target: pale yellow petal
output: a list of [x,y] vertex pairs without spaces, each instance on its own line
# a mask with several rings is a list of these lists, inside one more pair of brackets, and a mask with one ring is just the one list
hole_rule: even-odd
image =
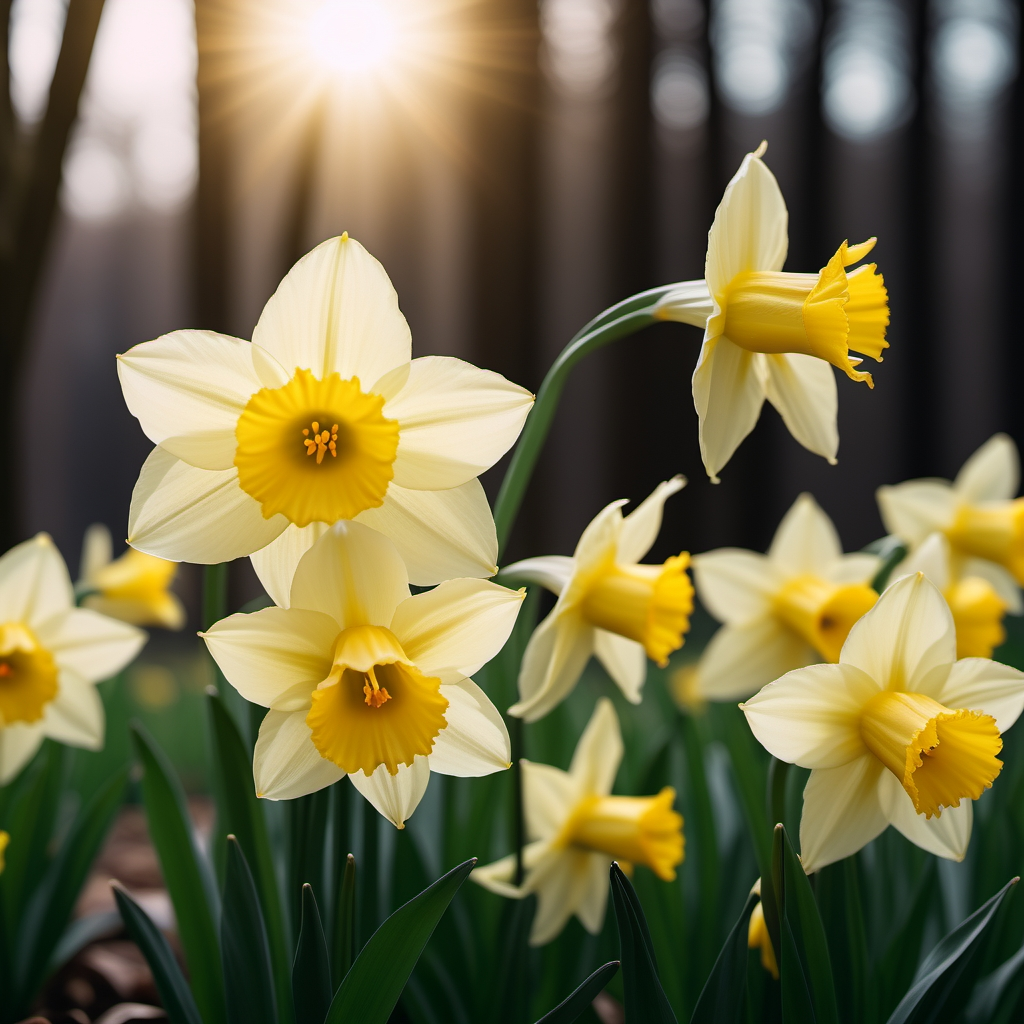
[[[528,895],[524,888],[515,886],[512,882],[515,876],[517,856],[513,853],[490,864],[475,868],[469,876],[472,880],[489,891],[507,898],[520,899]],[[522,850],[523,867],[528,871],[535,867],[541,860],[551,852],[547,841],[541,840],[526,845]]]
[[45,738],[42,722],[28,724],[19,722],[0,728],[0,786],[5,785],[12,780],[33,757]]
[[575,572],[585,574],[594,567],[600,565],[608,558],[616,553],[623,520],[621,509],[628,499],[617,499],[603,508],[585,528],[576,546],[573,557],[575,564]]
[[948,708],[980,711],[995,718],[999,730],[1002,734],[1013,725],[1024,709],[1024,673],[1001,663],[982,658],[964,658],[953,664],[939,689],[933,698]]
[[761,554],[736,548],[722,548],[694,556],[692,564],[695,584],[699,600],[716,619],[729,624],[739,624],[762,618],[770,610],[773,598],[785,581],[785,577],[771,561]]
[[430,771],[427,757],[417,756],[412,766],[399,765],[397,774],[392,776],[384,765],[380,765],[368,779],[361,771],[349,775],[349,779],[362,796],[370,802],[378,812],[398,828],[404,828],[404,823],[412,814],[421,800],[429,781]]
[[652,493],[634,510],[624,517],[619,533],[617,561],[624,564],[639,563],[652,547],[661,529],[664,505],[667,499],[682,489],[686,484],[686,479],[680,474],[671,479],[658,484]]
[[827,459],[830,464],[835,464],[839,443],[837,419],[838,409],[838,397],[834,369],[824,360],[808,354],[766,354],[764,362],[767,372],[765,383],[766,397],[779,413],[791,435],[806,449]]
[[837,532],[831,520],[810,494],[804,493],[799,496],[780,522],[768,552],[768,557],[788,576],[807,574],[822,576],[832,564],[842,556],[842,546]]
[[955,492],[960,499],[973,504],[990,501],[1007,500],[1016,497],[1020,483],[1020,461],[1016,445],[1010,437],[1003,433],[997,433],[972,454],[959,471],[953,485]]
[[17,545],[0,557],[0,622],[21,621],[34,628],[52,616],[68,609],[73,606],[73,588],[67,568],[59,552],[47,533],[39,533],[33,538]]
[[269,799],[293,799],[320,790],[344,777],[344,773],[334,763],[322,757],[314,746],[305,711],[289,712],[269,710],[263,720],[254,750],[253,769],[257,795]]
[[844,584],[853,583],[870,583],[881,566],[881,559],[876,555],[866,552],[856,552],[842,556],[823,569],[822,577],[832,582]]
[[704,279],[680,282],[666,292],[656,305],[652,315],[657,319],[685,323],[704,329],[708,319],[715,312],[715,303]]
[[588,794],[574,776],[560,769],[523,758],[520,762],[524,795],[524,813],[527,836],[531,841],[553,838],[559,833],[577,803]]
[[574,688],[593,651],[593,628],[573,611],[559,613],[557,607],[537,628],[530,638],[521,666],[518,680],[520,700],[509,709],[509,713],[530,722],[540,719],[561,702]]
[[594,653],[623,694],[632,704],[640,704],[642,697],[641,693],[647,674],[647,661],[645,649],[642,644],[628,638],[599,628],[594,628]]
[[112,538],[109,530],[103,523],[94,523],[87,528],[83,540],[83,545],[79,568],[79,579],[86,582],[100,569],[112,560]]
[[882,520],[888,532],[899,537],[911,546],[916,546],[922,543],[930,533],[943,530],[951,525],[956,512],[958,499],[950,484],[942,480],[922,479],[878,488],[876,495]]
[[559,596],[573,574],[575,562],[570,556],[549,555],[530,558],[516,562],[502,568],[501,572],[503,581],[516,582],[532,582],[543,586],[555,594]]
[[592,854],[579,848],[569,847],[557,853],[553,853],[536,867],[531,874],[530,889],[537,893],[538,903],[530,934],[530,945],[535,946],[544,945],[558,936],[571,916],[578,911],[590,889],[587,870]]
[[950,549],[948,541],[942,533],[931,533],[924,542],[899,563],[892,572],[891,578],[893,582],[906,575],[921,572],[943,592],[951,585],[950,558]]
[[291,524],[271,543],[250,555],[250,561],[262,585],[275,604],[283,608],[289,607],[291,586],[299,560],[329,528],[326,523],[313,522],[304,528]]
[[1021,589],[1013,576],[1006,568],[993,562],[978,558],[964,558],[960,570],[960,577],[978,576],[991,584],[1000,598],[1006,603],[1010,614],[1018,615],[1024,613],[1024,599],[1022,599]]
[[949,807],[929,819],[917,812],[910,796],[892,773],[883,770],[880,777],[879,790],[881,804],[889,822],[909,840],[923,849],[937,856],[962,862],[969,844],[973,821],[973,801],[966,798],[962,799],[959,807]]
[[48,738],[73,746],[95,751],[102,749],[104,741],[105,718],[102,700],[94,685],[76,677],[72,672],[62,673],[57,696],[45,707],[42,724],[43,731]]
[[581,792],[588,795],[610,795],[624,752],[624,748],[619,721],[612,702],[606,697],[601,697],[598,701],[587,725],[577,744],[570,766],[569,773],[578,785]]
[[576,915],[586,930],[594,936],[602,932],[610,888],[610,859],[605,853],[587,853],[585,864],[581,862],[579,868],[580,873],[578,896],[575,909]]
[[443,774],[461,777],[477,777],[508,769],[511,765],[511,752],[510,739],[502,716],[480,687],[469,678],[460,682],[442,685],[439,693],[449,701],[445,716],[448,725],[438,735],[428,759],[430,770]]
[[86,608],[71,608],[52,616],[35,627],[36,634],[42,646],[49,650],[60,669],[71,671],[85,681],[94,682],[109,678],[128,665],[137,655],[148,639],[148,635],[141,629]]

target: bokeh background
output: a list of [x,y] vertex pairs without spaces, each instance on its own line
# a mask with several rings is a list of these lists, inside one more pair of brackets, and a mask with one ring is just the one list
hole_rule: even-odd
[[[535,390],[554,356],[584,321],[634,290],[702,275],[706,236],[721,191],[746,151],[768,139],[768,159],[790,207],[790,270],[822,267],[843,238],[879,237],[876,256],[892,298],[891,347],[875,372],[876,390],[840,379],[840,454],[835,468],[798,447],[770,407],[714,487],[703,474],[689,384],[701,333],[683,325],[662,324],[598,354],[575,372],[508,554],[569,553],[582,527],[609,499],[644,497],[658,480],[683,471],[691,484],[672,504],[657,554],[730,545],[762,548],[798,492],[812,490],[854,549],[882,534],[873,490],[912,475],[952,475],[966,456],[997,429],[1024,436],[1019,305],[1024,273],[1019,5],[1011,0],[318,0],[106,0],[79,112],[64,162],[60,207],[33,311],[28,358],[17,387],[16,479],[4,481],[4,501],[16,505],[18,538],[47,529],[75,568],[84,528],[99,520],[124,537],[131,489],[150,445],[122,404],[114,353],[178,327],[210,328],[247,338],[282,273],[304,250],[346,228],[380,258],[392,276],[413,331],[414,353],[460,355]],[[9,45],[12,105],[24,130],[31,132],[44,108],[66,13],[66,0],[12,0]],[[232,570],[235,607],[257,592],[246,563]],[[178,583],[197,621],[198,573],[186,566]],[[493,495],[503,467],[484,480]]]

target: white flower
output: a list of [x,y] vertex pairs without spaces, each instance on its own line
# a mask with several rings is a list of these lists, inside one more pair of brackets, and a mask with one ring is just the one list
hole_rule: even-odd
[[498,653],[513,627],[524,594],[478,579],[456,579],[411,597],[406,569],[396,548],[386,537],[359,523],[338,522],[301,558],[292,582],[290,606],[228,616],[202,635],[228,681],[247,699],[270,709],[263,721],[253,756],[257,795],[285,800],[314,792],[348,775],[354,786],[385,816],[400,828],[420,801],[432,770],[455,776],[481,776],[510,767],[509,737],[500,714],[469,676]]
[[46,738],[93,750],[102,748],[104,737],[104,710],[94,684],[117,673],[135,657],[147,639],[145,632],[91,610],[75,608],[71,579],[61,556],[47,535],[42,533],[8,551],[0,560],[0,786],[10,781],[31,757]]
[[878,594],[868,585],[879,568],[879,557],[865,553],[843,554],[840,539],[830,519],[809,494],[801,494],[783,518],[766,555],[740,549],[724,548],[693,556],[694,576],[699,598],[712,615],[726,624],[713,636],[697,667],[699,692],[710,700],[729,700],[749,695],[765,684],[792,669],[822,661],[835,662],[853,624],[875,603]]
[[531,945],[543,945],[556,937],[574,913],[592,935],[601,932],[607,903],[610,864],[615,859],[629,872],[634,864],[644,864],[664,880],[675,879],[675,868],[684,860],[683,818],[671,808],[676,794],[669,786],[653,797],[609,796],[624,752],[618,720],[610,700],[601,698],[578,744],[568,772],[523,760],[524,811],[530,843],[523,850],[525,876],[520,887],[513,884],[517,862],[515,854],[473,871],[470,878],[489,890],[514,899],[537,893],[538,907],[530,935]]
[[800,833],[802,863],[809,873],[858,851],[891,824],[916,845],[941,857],[960,860],[966,852],[972,826],[972,801],[991,785],[1000,770],[1001,733],[1014,723],[1024,706],[1024,673],[980,657],[956,661],[956,639],[950,610],[938,589],[920,573],[901,578],[883,593],[875,606],[852,628],[837,665],[821,665],[795,670],[766,686],[742,706],[754,735],[776,758],[812,769],[805,791]]
[[646,656],[664,667],[671,652],[682,646],[682,637],[689,627],[693,590],[686,572],[690,557],[684,552],[659,566],[637,564],[658,538],[665,500],[684,486],[686,480],[678,476],[660,486],[625,519],[620,511],[627,499],[612,502],[586,527],[572,556],[541,556],[512,564],[503,571],[505,575],[539,583],[559,596],[554,608],[531,635],[519,673],[519,700],[508,713],[532,722],[544,716],[572,691],[592,654],[597,656],[629,701],[639,704],[646,673]]
[[323,243],[295,264],[265,308],[250,342],[202,331],[179,331],[137,346],[118,358],[119,374],[127,405],[157,447],[144,465],[132,498],[128,543],[142,551],[170,559],[213,564],[249,554],[262,583],[278,605],[286,605],[291,578],[300,557],[333,521],[356,519],[389,536],[401,552],[415,585],[430,585],[455,576],[485,577],[496,572],[497,546],[492,516],[477,475],[493,465],[515,442],[534,398],[499,375],[451,357],[411,358],[410,332],[383,267],[347,234]]

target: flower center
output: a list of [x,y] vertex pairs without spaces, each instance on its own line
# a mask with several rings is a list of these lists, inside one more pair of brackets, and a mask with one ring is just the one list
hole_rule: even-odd
[[693,588],[686,571],[689,564],[689,554],[684,552],[667,560],[662,566],[648,565],[622,565],[614,563],[598,574],[587,590],[581,605],[584,616],[593,625],[632,639],[643,645],[649,658],[664,668],[670,654],[683,645],[682,635],[689,630],[689,618],[693,609]]
[[944,807],[958,807],[963,798],[978,799],[1001,771],[1002,763],[995,755],[1002,749],[1002,741],[994,719],[988,715],[967,710],[950,710],[924,694],[913,692],[883,691],[865,705],[860,724],[860,732],[866,746],[898,778],[913,801],[916,810],[929,818],[940,815]]
[[19,622],[0,623],[0,725],[9,725],[15,722],[33,723],[41,719],[46,705],[57,696],[58,689],[58,670],[50,653],[40,646],[35,636],[27,626]]
[[1014,576],[1018,583],[1024,584],[1024,497],[1015,500],[980,506],[965,505],[960,508],[952,524],[946,531],[950,543],[964,553],[996,562],[1006,567]]
[[834,584],[808,573],[789,580],[774,597],[773,608],[776,616],[811,645],[827,662],[838,663],[842,647],[852,627],[877,601],[878,594],[866,584]]
[[819,275],[775,272],[744,272],[734,277],[723,296],[717,297],[724,314],[723,333],[734,343],[750,351],[773,354],[800,353],[822,358],[845,372],[850,378],[873,385],[871,374],[853,368],[863,360],[849,357],[851,349],[882,362],[882,350],[888,346],[884,333],[889,321],[886,289],[873,263],[847,273],[846,268],[867,255],[874,244],[873,240],[849,248],[845,241]]
[[368,776],[383,763],[391,775],[397,774],[400,763],[411,767],[416,756],[430,754],[436,736],[446,727],[447,699],[440,694],[440,679],[423,675],[408,659],[396,637],[387,628],[365,625],[346,628],[336,639],[331,673],[312,694],[312,706],[305,720],[311,729],[313,742],[320,754],[349,774],[362,770]]
[[556,841],[564,845],[573,845],[605,853],[614,858],[633,864],[644,864],[665,881],[675,879],[675,867],[684,860],[683,818],[672,808],[676,793],[672,787],[666,787],[656,796],[647,797],[595,796],[587,797],[577,805]]
[[310,370],[298,369],[292,379],[282,387],[261,389],[250,398],[236,425],[237,448],[234,460],[242,489],[260,503],[265,519],[281,513],[298,526],[349,519],[370,508],[380,507],[392,477],[399,439],[398,423],[383,416],[384,397],[363,392],[358,378],[344,380],[335,372],[319,380]]
[[957,658],[974,657],[991,658],[994,648],[1002,644],[1006,638],[1003,620],[1008,606],[988,581],[978,577],[966,577],[947,589],[945,595],[954,619],[957,645]]

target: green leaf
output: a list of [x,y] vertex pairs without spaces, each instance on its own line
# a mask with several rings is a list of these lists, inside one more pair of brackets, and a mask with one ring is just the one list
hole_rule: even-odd
[[1000,905],[1020,879],[1014,878],[961,924],[938,943],[920,966],[916,980],[889,1018],[888,1024],[905,1024],[910,1021],[939,1020],[931,1012],[942,1006],[943,1000],[969,962],[969,954],[974,950]]
[[220,945],[215,921],[216,895],[207,866],[197,846],[186,807],[184,792],[166,757],[140,724],[134,723],[131,731],[143,767],[142,792],[150,836],[158,855],[165,883],[174,908],[179,934],[190,976],[192,992],[205,1022],[225,1021],[226,1015]]
[[746,1021],[745,998],[748,951],[748,930],[750,916],[759,898],[753,892],[748,898],[738,919],[721,950],[695,1006],[689,1024],[742,1024]]
[[442,915],[476,863],[475,859],[470,859],[447,873],[389,917],[366,943],[338,990],[328,1012],[327,1024],[386,1024],[425,946]]
[[678,1024],[659,979],[653,945],[641,907],[632,886],[617,863],[613,863],[610,871],[612,895],[619,936],[624,992],[625,1024]]
[[337,901],[337,917],[332,948],[332,967],[333,989],[340,985],[350,968],[355,950],[355,938],[354,933],[355,921],[356,863],[353,855],[349,853],[346,857],[345,865]]
[[302,907],[301,924],[292,971],[292,991],[297,1024],[323,1024],[333,996],[329,956],[325,934],[312,887],[307,883],[302,886]]
[[252,875],[240,846],[234,836],[229,836],[221,921],[221,942],[224,970],[224,983],[228,1024],[278,1024],[268,939]]
[[972,1024],[1004,1024],[1019,1017],[1012,1016],[1018,1009],[1024,987],[1024,945],[1017,952],[976,985],[966,1012],[966,1020]]
[[618,961],[611,961],[598,968],[564,1000],[540,1019],[536,1024],[571,1024],[579,1018],[618,970],[620,965]]
[[893,535],[889,535],[868,545],[864,550],[879,555],[882,561],[870,585],[879,593],[884,590],[894,569],[906,557],[907,547],[899,538]]
[[840,1016],[846,1024],[861,1024],[869,1015],[866,1008],[873,1005],[872,979],[868,970],[868,949],[861,900],[858,861],[855,855],[821,869],[816,876],[815,894],[828,940]]
[[130,936],[142,952],[151,970],[161,1003],[171,1024],[204,1024],[186,980],[166,939],[143,910],[120,886],[115,884],[113,890],[120,915]]

